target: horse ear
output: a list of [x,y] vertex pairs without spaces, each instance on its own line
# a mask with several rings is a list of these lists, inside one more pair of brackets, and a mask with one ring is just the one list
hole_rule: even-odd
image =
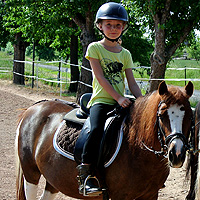
[[166,84],[165,81],[162,81],[159,85],[158,90],[160,95],[164,95],[164,94],[168,93],[168,89]]
[[194,88],[193,84],[190,80],[187,85],[185,87],[186,94],[190,97],[192,96]]

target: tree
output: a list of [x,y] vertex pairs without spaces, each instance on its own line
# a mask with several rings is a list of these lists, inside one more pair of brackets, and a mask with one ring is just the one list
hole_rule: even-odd
[[[150,57],[151,67],[151,79],[163,79],[165,75],[166,65],[169,60],[176,50],[187,38],[188,41],[191,37],[191,34],[194,29],[199,27],[200,13],[199,11],[200,7],[200,2],[197,0],[146,0],[139,0],[135,1],[125,0],[125,4],[130,6],[131,5],[141,23],[145,26],[149,25],[148,26],[152,32],[151,36],[155,42],[154,46],[154,50]],[[156,90],[161,80],[150,80],[150,91]]]
[[[81,5],[79,1],[68,2],[68,7],[70,8],[69,13],[71,13],[72,19],[80,28],[81,29],[81,33],[80,40],[82,45],[83,51],[83,55],[82,64],[85,68],[90,69],[91,69],[90,65],[88,61],[84,56],[86,52],[87,46],[92,42],[96,40],[94,25],[95,14],[97,10],[105,1],[99,0],[101,1],[93,0],[81,0]],[[85,83],[89,85],[91,85],[92,81],[92,74],[87,70],[81,67],[81,71],[80,82],[78,86],[77,97],[77,102],[79,102],[80,98],[83,93],[92,92],[91,88],[84,84],[82,83]]]
[[150,66],[150,62],[149,58],[153,50],[153,46],[151,41],[144,37],[143,35],[145,32],[146,31],[141,29],[142,27],[137,24],[137,20],[136,19],[133,15],[132,7],[131,6],[126,8],[129,14],[129,27],[126,33],[123,35],[122,40],[122,46],[126,48],[131,52],[133,60],[133,62],[137,62],[144,66]]
[[[23,15],[24,5],[18,6],[19,4],[16,3],[16,7],[14,8],[10,7],[10,1],[2,1],[2,10],[1,15],[2,19],[1,24],[2,22],[2,29],[4,29],[8,34],[7,38],[5,38],[1,40],[1,44],[5,43],[5,41],[7,42],[8,40],[12,42],[14,47],[14,60],[20,60],[24,61],[25,59],[25,51],[28,44],[24,39],[22,35],[24,35],[22,31],[18,29],[19,25],[17,24],[21,23],[20,19]],[[24,76],[18,75],[20,74],[24,74],[24,63],[18,62],[14,62],[13,69],[13,81],[14,83],[24,85]],[[19,19],[18,23],[13,19],[19,18],[17,19]]]
[[13,83],[22,85],[26,84],[24,82],[24,76],[19,75],[21,74],[24,75],[24,63],[22,62],[17,62],[20,61],[24,61],[25,59],[25,51],[27,46],[28,46],[26,42],[22,39],[22,34],[21,32],[16,34],[15,35],[14,52],[14,59],[15,61],[13,67]]
[[[77,49],[78,51],[78,36],[74,35],[71,35],[70,52],[70,61],[71,77],[71,81],[72,83],[70,83],[69,90],[71,92],[77,92],[78,83],[77,80],[79,80],[79,74],[78,61],[78,57],[77,53],[78,55]],[[73,83],[74,81],[76,83]]]
[[4,18],[5,12],[6,12],[4,6],[5,8],[5,4],[4,1],[0,1],[0,46],[2,47],[6,47],[7,42],[9,42],[10,38],[10,36],[9,31],[7,31],[4,25],[3,16]]
[[[66,42],[70,37],[67,24],[69,20],[69,16],[63,16],[62,10],[53,5],[51,1],[50,7],[47,2],[41,1],[28,1],[24,0],[20,1],[14,0],[9,0],[5,1],[1,1],[0,16],[2,26],[1,27],[0,40],[1,38],[1,47],[8,41],[12,41],[15,50],[14,53],[14,60],[24,60],[26,47],[31,43],[35,43],[38,47],[42,45],[51,48],[50,46],[46,46],[52,43],[52,47],[59,49],[60,52],[70,46]],[[17,74],[24,74],[24,63],[14,62],[14,68],[13,66],[14,76],[14,83],[20,84],[24,84],[24,77]],[[58,38],[65,38],[65,42],[58,45]],[[7,40],[5,36],[11,36]],[[63,37],[59,37],[60,34]]]
[[[80,1],[70,0],[44,1],[24,0],[20,1],[16,0],[7,0],[3,18],[6,29],[13,37],[17,34],[21,34],[21,41],[25,42],[45,45],[46,43],[60,51],[63,51],[69,48],[69,42],[65,41],[73,41],[70,39],[76,39],[70,36],[78,36],[82,45],[82,64],[86,69],[90,69],[89,63],[84,57],[88,44],[96,40],[97,35],[94,28],[94,23],[95,15],[98,9],[103,3],[108,2],[105,0],[78,0]],[[137,20],[141,15],[146,17],[142,17],[142,23],[144,27],[148,22],[151,25],[153,21],[152,14],[154,10],[158,10],[154,5],[149,8],[150,1],[135,1],[125,0],[123,1],[130,13],[130,29],[124,37],[123,35],[124,46],[130,50],[133,55],[134,61],[138,61],[143,64],[148,62],[147,58],[152,50],[151,45],[147,39],[142,38],[142,34],[145,28],[141,29],[141,25],[137,24]],[[80,75],[80,82],[78,86],[77,101],[79,101],[81,95],[87,92],[91,92],[91,88],[87,86],[87,84],[91,85],[92,79],[92,74],[86,70],[82,68]],[[158,52],[154,51],[154,55],[153,58],[160,58]],[[152,70],[152,76],[156,70],[152,61]],[[71,21],[74,21],[76,28],[70,26]],[[160,2],[154,0],[155,6]],[[155,45],[156,50],[160,48]],[[114,2],[120,2],[120,0],[116,1]],[[81,83],[87,83],[85,85]],[[158,69],[164,68],[162,67]]]
[[186,51],[188,54],[188,58],[190,58],[195,59],[199,61],[200,59],[200,38],[197,38],[194,42],[190,47],[186,47]]

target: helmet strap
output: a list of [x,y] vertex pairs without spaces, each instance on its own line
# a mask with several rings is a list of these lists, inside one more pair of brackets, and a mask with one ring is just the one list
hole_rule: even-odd
[[112,42],[118,42],[119,38],[123,35],[122,34],[117,38],[116,39],[112,39],[106,36],[103,31],[98,28],[98,26],[96,26],[99,31],[103,34],[106,39]]
[[112,39],[108,37],[102,32],[102,33],[106,39],[112,42],[118,42],[118,41],[121,36],[121,35],[117,38],[116,39]]

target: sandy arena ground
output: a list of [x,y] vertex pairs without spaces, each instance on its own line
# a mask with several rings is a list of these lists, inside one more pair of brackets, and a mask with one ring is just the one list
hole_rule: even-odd
[[[30,106],[35,102],[44,99],[60,98],[58,95],[57,97],[52,94],[46,94],[42,91],[37,91],[32,89],[28,89],[22,86],[13,85],[11,82],[5,81],[0,80],[0,142],[1,140],[0,149],[0,182],[1,180],[0,189],[0,200],[12,200],[16,199],[15,194],[15,164],[14,153],[15,133],[17,121],[17,117],[20,113],[22,108],[26,108]],[[189,183],[185,182],[185,168],[183,167],[180,169],[172,169],[167,181],[166,182],[166,187],[160,191],[158,200],[184,200],[186,196],[188,191]],[[63,200],[72,200],[72,198],[67,197],[61,194],[59,194],[56,199]],[[73,98],[61,97],[64,99],[69,101],[73,101]],[[40,188],[39,195],[42,193]],[[43,181],[40,182],[43,183]]]

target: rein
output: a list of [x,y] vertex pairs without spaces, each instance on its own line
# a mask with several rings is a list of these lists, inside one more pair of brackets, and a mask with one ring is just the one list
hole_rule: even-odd
[[[166,158],[167,158],[168,148],[172,141],[177,138],[181,139],[185,145],[186,149],[189,153],[193,152],[193,145],[187,143],[187,141],[185,137],[182,133],[173,133],[167,136],[166,135],[162,128],[160,124],[160,120],[162,117],[158,112],[161,105],[165,101],[160,101],[159,105],[158,105],[156,121],[154,128],[157,124],[158,126],[158,139],[161,145],[161,150],[159,151],[154,150],[152,147],[150,149],[143,141],[142,143],[145,148],[151,152],[152,152],[157,156],[162,156]],[[193,132],[194,126],[192,126],[191,129],[191,133]],[[162,139],[165,138],[165,141]],[[197,151],[200,152],[200,150]],[[194,135],[193,133],[192,135]],[[192,137],[193,139],[193,136]]]

